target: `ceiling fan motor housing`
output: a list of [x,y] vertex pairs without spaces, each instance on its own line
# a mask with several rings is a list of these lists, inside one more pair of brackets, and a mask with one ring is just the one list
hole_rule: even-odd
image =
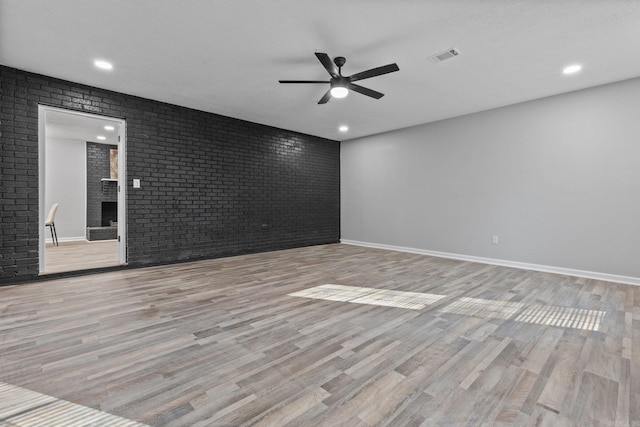
[[338,77],[330,78],[330,82],[331,88],[336,87],[346,87],[348,82],[348,81],[345,77],[341,76]]

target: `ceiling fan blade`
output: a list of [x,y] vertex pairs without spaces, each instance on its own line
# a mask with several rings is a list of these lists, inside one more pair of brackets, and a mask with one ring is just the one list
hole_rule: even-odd
[[331,95],[330,90],[328,90],[319,101],[318,104],[325,104],[331,99]]
[[307,80],[279,80],[279,83],[288,84],[292,83],[309,84],[313,84],[320,83],[327,84],[331,82],[327,81]]
[[352,75],[346,78],[351,82],[369,78],[389,73],[399,71],[398,65],[394,63],[361,72]]
[[384,94],[352,83],[347,83],[346,87],[349,89],[367,96],[377,99],[379,99],[384,96]]
[[322,53],[316,52],[315,54],[324,67],[332,77],[336,78],[340,76],[339,75],[338,69],[331,59],[326,53]]

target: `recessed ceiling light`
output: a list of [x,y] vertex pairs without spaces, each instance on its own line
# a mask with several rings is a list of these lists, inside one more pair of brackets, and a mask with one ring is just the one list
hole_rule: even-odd
[[110,63],[106,61],[100,60],[95,60],[94,63],[94,65],[98,68],[106,70],[110,70],[113,69],[113,65]]
[[101,135],[100,135],[96,137],[98,138],[96,139],[101,140],[106,140],[106,137]]
[[106,125],[105,127],[104,125],[104,129],[108,131],[113,131],[115,130],[114,126],[109,125]]
[[347,132],[349,129],[349,127],[345,125],[341,125],[339,128],[339,131],[342,132]]
[[579,72],[582,68],[582,66],[578,64],[574,64],[566,67],[563,69],[563,74],[573,74]]

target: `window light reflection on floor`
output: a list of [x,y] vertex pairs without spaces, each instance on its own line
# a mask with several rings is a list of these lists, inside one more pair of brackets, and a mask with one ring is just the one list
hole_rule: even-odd
[[91,408],[10,384],[0,382],[0,422],[6,422],[8,426],[93,426],[116,427],[148,427],[147,425]]
[[375,305],[419,310],[445,297],[444,295],[437,295],[425,293],[409,292],[362,287],[346,286],[329,284],[319,286],[312,288],[289,294],[289,296],[303,297],[317,299]]
[[[520,322],[595,331],[599,330],[606,311],[554,306],[549,306],[507,301],[463,297],[458,300],[438,310],[442,312],[485,318],[510,319]],[[374,288],[327,284],[288,294],[297,297],[383,306],[419,310],[437,302],[447,296],[434,294],[380,289]]]
[[503,319],[507,319],[511,317],[524,307],[526,304],[506,301],[462,297],[457,301],[441,309],[442,312],[453,313],[481,317],[487,317]]
[[605,313],[604,311],[564,307],[552,306],[533,305],[526,308],[515,320],[522,322],[548,325],[569,328],[598,331]]

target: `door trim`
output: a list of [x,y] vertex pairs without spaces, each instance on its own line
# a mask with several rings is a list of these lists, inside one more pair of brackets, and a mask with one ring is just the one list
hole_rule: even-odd
[[83,112],[38,104],[38,149],[39,185],[38,189],[39,207],[39,274],[43,274],[45,269],[45,241],[44,222],[48,212],[45,205],[46,183],[46,152],[45,148],[46,134],[46,125],[45,116],[48,111],[52,111],[86,117],[96,118],[111,121],[118,124],[118,184],[118,235],[119,239],[118,248],[118,263],[124,266],[127,262],[126,181],[126,123],[124,119]]

